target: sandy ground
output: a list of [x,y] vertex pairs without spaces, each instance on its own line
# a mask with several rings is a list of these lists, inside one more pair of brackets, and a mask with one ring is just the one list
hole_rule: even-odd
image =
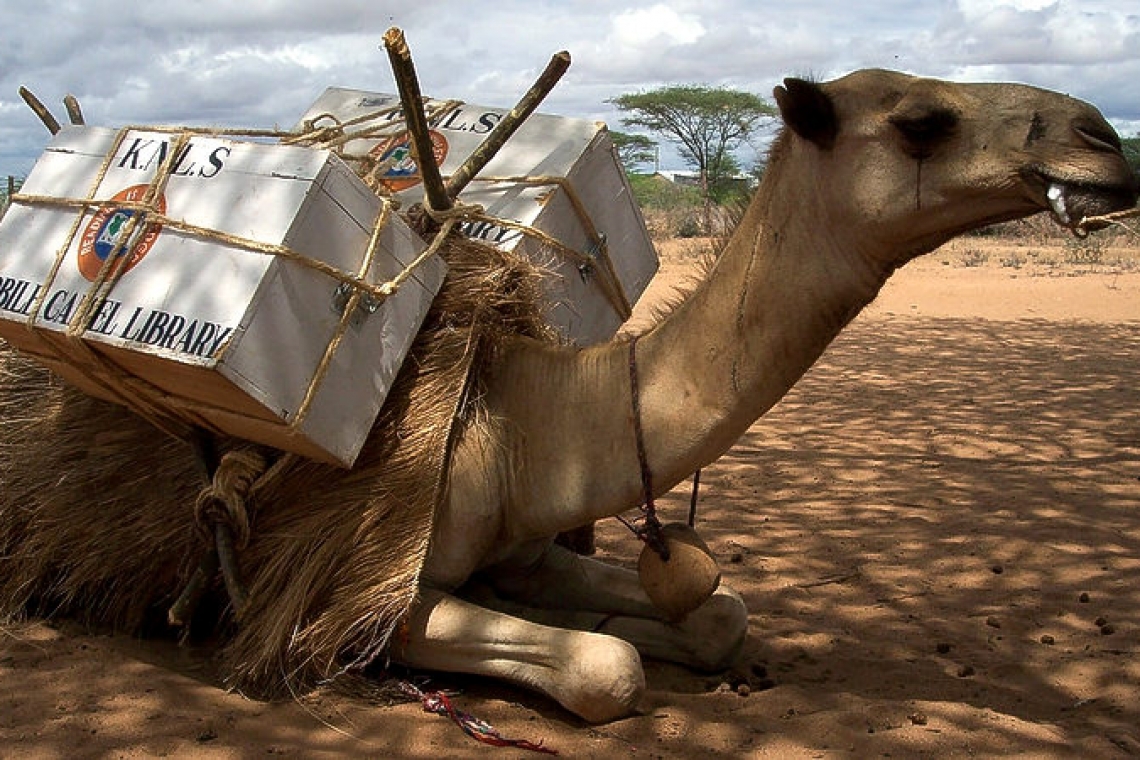
[[[462,690],[455,702],[508,736],[543,742],[568,757],[960,757],[964,756],[1109,757],[1140,754],[1140,390],[1135,381],[1140,355],[1140,273],[1012,262],[997,249],[977,267],[961,263],[986,240],[939,252],[904,268],[789,396],[703,476],[698,527],[719,558],[725,579],[742,592],[751,611],[750,637],[739,662],[729,673],[710,677],[647,662],[649,690],[642,714],[601,727],[586,726],[538,696],[474,678],[437,677],[434,686]],[[524,757],[532,753],[477,744],[444,718],[423,713],[417,703],[384,707],[321,693],[283,704],[255,703],[217,688],[205,653],[34,622],[0,628],[0,756],[25,758],[122,757]],[[600,526],[602,554],[631,564],[639,548],[614,520]],[[684,484],[661,503],[667,519],[685,519],[689,495]],[[660,278],[663,287],[685,268],[686,258],[669,253]]]

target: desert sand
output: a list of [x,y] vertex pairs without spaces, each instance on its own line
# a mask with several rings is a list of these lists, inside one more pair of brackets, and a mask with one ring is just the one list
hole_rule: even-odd
[[[1114,757],[1140,754],[1140,386],[1140,270],[1129,264],[1074,265],[973,237],[905,266],[790,394],[703,475],[697,527],[719,559],[725,581],[741,591],[751,611],[749,637],[738,663],[727,674],[703,675],[660,663],[646,662],[649,690],[640,714],[603,726],[587,726],[536,694],[479,679],[433,674],[429,687],[456,690],[455,704],[512,737],[541,743],[567,757]],[[0,756],[13,758],[530,757],[530,751],[484,747],[415,702],[384,706],[357,698],[318,693],[275,705],[252,701],[218,688],[207,652],[80,629],[68,623],[31,621],[0,627]],[[599,524],[600,555],[632,566],[640,546],[615,520]],[[692,264],[686,247],[663,246],[663,268],[645,302],[659,298]],[[690,487],[682,483],[660,505],[666,520],[686,519]]]

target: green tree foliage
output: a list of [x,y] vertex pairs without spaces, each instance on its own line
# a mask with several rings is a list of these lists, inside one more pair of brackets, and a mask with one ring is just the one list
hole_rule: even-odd
[[632,174],[644,165],[649,164],[654,164],[657,156],[657,144],[646,135],[625,133],[611,130],[610,135],[618,154],[619,159],[628,174]]
[[715,200],[739,196],[741,189],[731,180],[741,169],[733,153],[757,131],[765,120],[775,115],[775,108],[755,94],[725,88],[697,85],[669,86],[646,92],[621,95],[608,101],[627,114],[622,119],[623,125],[647,130],[660,135],[676,145],[681,156],[699,175],[704,207],[704,225],[706,233],[712,229],[712,205]]
[[9,176],[0,177],[0,214],[7,208],[10,191],[11,193],[17,192],[23,184],[23,179]]
[[629,180],[634,197],[643,209],[672,211],[698,209],[702,200],[700,192],[696,187],[677,185],[660,176],[647,174],[629,174]]
[[1140,135],[1136,135],[1122,140],[1124,154],[1134,172],[1140,173]]
[[768,119],[775,114],[775,109],[761,97],[750,93],[725,88],[696,85],[669,86],[646,92],[621,95],[608,101],[629,115],[622,117],[622,123],[627,127],[639,127],[660,135],[677,145],[682,158],[700,175],[707,195],[710,188],[716,188],[723,178],[740,169],[732,154]]

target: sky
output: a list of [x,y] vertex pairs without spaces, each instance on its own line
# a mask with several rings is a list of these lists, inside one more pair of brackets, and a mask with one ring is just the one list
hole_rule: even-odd
[[[328,85],[396,92],[381,37],[392,25],[404,29],[424,94],[488,106],[511,107],[558,50],[570,51],[572,67],[541,107],[545,112],[604,121],[620,131],[620,114],[606,100],[671,84],[702,84],[750,91],[770,100],[772,88],[788,75],[827,80],[862,67],[881,67],[958,81],[1019,81],[1062,91],[1096,104],[1124,136],[1140,134],[1140,4],[1134,0],[804,0],[704,0],[673,2],[616,2],[597,0],[533,0],[486,3],[433,0],[183,0],[179,2],[116,0],[0,0],[0,177],[27,175],[50,135],[16,93],[26,85],[64,122],[63,96],[76,95],[89,125],[161,124],[290,128]],[[665,147],[660,169],[684,169],[679,157]]]

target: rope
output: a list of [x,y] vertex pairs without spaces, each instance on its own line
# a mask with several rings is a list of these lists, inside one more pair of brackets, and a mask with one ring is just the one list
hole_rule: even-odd
[[[428,247],[392,279],[375,285],[365,279],[375,255],[382,231],[398,201],[382,192],[379,178],[387,164],[373,156],[349,154],[344,147],[352,141],[399,134],[403,123],[392,118],[399,106],[369,112],[343,121],[330,114],[318,114],[293,131],[254,129],[141,126],[120,127],[84,198],[70,198],[18,193],[9,198],[10,203],[77,209],[77,214],[25,319],[29,329],[34,329],[62,266],[89,211],[118,210],[129,212],[131,217],[67,324],[69,352],[51,348],[56,358],[75,367],[119,401],[167,433],[185,439],[183,426],[200,427],[204,423],[195,406],[129,375],[90,348],[83,339],[95,313],[123,275],[134,251],[151,229],[167,229],[258,254],[279,257],[311,269],[351,287],[352,292],[304,392],[299,408],[287,426],[294,431],[304,422],[350,326],[353,313],[365,294],[381,303],[396,292],[436,252],[459,221],[482,221],[517,231],[576,262],[580,268],[598,269],[602,292],[622,319],[628,319],[633,310],[610,259],[605,237],[599,234],[579,196],[566,178],[549,176],[523,177],[482,177],[478,181],[557,186],[564,192],[589,239],[595,241],[596,257],[576,250],[544,232],[518,222],[486,214],[480,205],[459,203],[444,212],[424,204],[427,214],[441,226]],[[346,161],[361,162],[358,174],[382,198],[382,206],[372,229],[369,244],[358,272],[348,272],[278,244],[267,243],[196,225],[167,215],[158,205],[186,144],[193,135],[237,137],[276,138],[283,144],[325,148]],[[175,135],[170,148],[140,200],[94,199],[127,136],[133,130]],[[429,120],[436,124],[464,103],[451,99],[429,107]],[[216,360],[227,350],[229,343],[220,346]]]
[[1094,224],[1101,225],[1115,225],[1123,227],[1134,236],[1138,234],[1136,230],[1119,220],[1140,216],[1140,205],[1133,208],[1096,216],[1083,218],[1074,226],[1074,231],[1086,235],[1090,232],[1089,227]]
[[209,541],[214,541],[213,526],[220,523],[229,527],[233,533],[237,548],[243,548],[248,544],[251,533],[251,523],[247,506],[247,499],[255,482],[267,469],[268,462],[262,454],[251,448],[242,448],[225,454],[221,459],[213,475],[211,483],[200,491],[194,506],[194,516],[198,528]]
[[[132,252],[149,229],[159,226],[227,246],[295,262],[351,286],[353,290],[339,321],[309,381],[297,411],[288,425],[293,431],[303,423],[351,323],[352,314],[365,293],[380,302],[395,294],[423,263],[438,252],[446,231],[436,237],[425,251],[389,281],[374,284],[366,280],[395,203],[381,197],[381,207],[371,231],[369,243],[357,272],[351,273],[283,246],[254,240],[172,218],[159,208],[159,201],[191,134],[233,134],[235,130],[153,128],[145,127],[139,129],[177,135],[141,200],[130,201],[94,199],[129,131],[136,127],[119,129],[84,198],[69,198],[17,193],[10,200],[15,203],[79,209],[42,285],[29,309],[26,324],[33,329],[62,266],[89,211],[107,209],[131,211],[131,217],[66,326],[71,352],[53,351],[59,359],[76,367],[122,402],[161,429],[178,437],[186,437],[173,420],[197,427],[202,420],[185,405],[177,403],[161,390],[128,375],[90,349],[82,340],[96,310],[126,270]],[[237,130],[240,134],[265,136],[265,130]],[[225,343],[214,358],[218,358],[229,346]]]
[[[279,257],[295,262],[350,285],[379,299],[383,299],[395,292],[391,282],[375,284],[366,281],[361,276],[352,274],[320,260],[303,255],[285,246],[250,239],[210,228],[199,226],[166,215],[140,201],[90,200],[24,194],[16,193],[12,201],[29,205],[45,205],[86,210],[95,209],[118,209],[145,213],[152,219],[151,224],[169,228],[193,236],[206,238],[230,247],[240,248],[250,252]],[[386,223],[394,203],[382,198],[384,205],[381,218]],[[402,277],[398,282],[403,282],[411,273],[401,272]],[[47,297],[42,293],[39,302]],[[66,246],[62,251],[66,257]],[[54,279],[54,272],[48,277]]]
[[509,229],[513,229],[537,240],[544,245],[564,255],[579,264],[595,268],[600,264],[601,277],[600,282],[604,294],[623,321],[629,319],[632,314],[632,305],[613,266],[606,238],[597,230],[587,209],[568,178],[549,175],[529,176],[482,176],[475,178],[474,182],[523,184],[532,186],[551,185],[561,188],[590,241],[594,241],[598,255],[592,256],[573,249],[561,241],[531,226],[489,215],[482,214],[475,218]]
[[[636,345],[640,336],[634,336],[629,342],[629,366],[631,386],[631,402],[636,446],[641,474],[643,497],[642,511],[643,515],[642,526],[637,527],[618,514],[617,518],[621,522],[660,556],[663,561],[669,561],[670,553],[662,535],[662,526],[656,513],[656,505],[653,497],[652,472],[649,464],[644,442],[644,434],[641,421],[641,408],[636,356]],[[688,527],[695,527],[696,515],[698,505],[701,470],[697,469],[693,475],[693,479],[688,518]]]
[[237,550],[247,545],[251,534],[251,523],[247,506],[247,500],[257,479],[265,473],[268,463],[263,455],[250,447],[227,452],[213,468],[213,440],[201,435],[196,449],[206,470],[213,469],[210,484],[200,491],[194,506],[195,522],[209,546],[180,596],[168,611],[168,621],[174,624],[187,625],[207,585],[219,568],[235,614],[240,619],[248,604],[248,593],[241,580],[237,558]]
[[657,517],[653,494],[652,476],[644,443],[644,436],[641,421],[641,409],[636,357],[637,336],[629,341],[629,367],[631,387],[631,402],[633,413],[633,422],[643,490],[643,525],[639,528],[634,528],[626,523],[636,535],[658,554],[663,561],[668,561],[670,553],[662,534],[662,526]]
[[447,693],[443,691],[425,691],[411,683],[401,681],[400,688],[403,693],[421,702],[424,711],[449,718],[470,737],[482,743],[493,746],[517,748],[550,755],[559,755],[557,750],[543,746],[542,742],[534,743],[527,740],[505,738],[491,725],[455,707]]

